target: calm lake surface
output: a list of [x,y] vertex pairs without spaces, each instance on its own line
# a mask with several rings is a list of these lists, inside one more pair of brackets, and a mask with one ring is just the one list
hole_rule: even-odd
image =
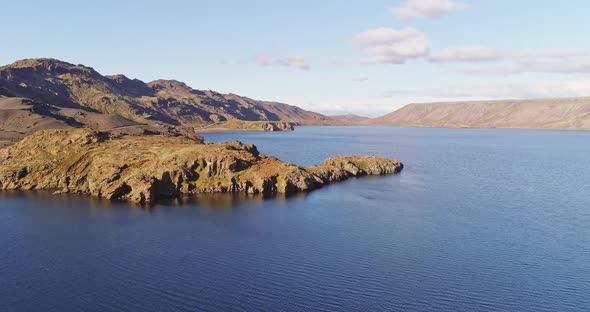
[[0,193],[0,311],[382,311],[587,311],[590,307],[590,132],[526,130],[421,129],[386,127],[298,127],[294,133],[211,133],[205,139],[217,142],[237,139],[256,144],[261,152],[298,164],[311,165],[336,154],[366,154],[393,157],[403,161],[406,169],[397,176],[357,179],[287,198],[269,198],[223,195],[202,196],[190,201],[161,203],[149,209],[77,196],[52,196],[42,193]]

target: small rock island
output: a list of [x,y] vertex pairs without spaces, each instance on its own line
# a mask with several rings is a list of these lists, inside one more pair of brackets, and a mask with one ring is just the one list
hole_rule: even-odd
[[58,193],[81,193],[103,198],[125,200],[138,203],[148,203],[158,199],[209,192],[280,193],[291,193],[315,189],[327,184],[361,176],[394,174],[402,170],[403,164],[398,160],[369,156],[339,156],[327,159],[322,164],[309,167],[297,166],[260,153],[254,145],[235,142],[213,144],[183,137],[172,137],[160,135],[146,136],[116,136],[87,129],[54,129],[35,132],[12,146],[0,150],[0,190],[52,190]]

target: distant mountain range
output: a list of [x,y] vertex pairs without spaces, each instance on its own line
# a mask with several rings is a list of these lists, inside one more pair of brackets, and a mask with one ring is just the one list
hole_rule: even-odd
[[182,82],[174,80],[158,80],[146,83],[136,79],[130,79],[123,75],[103,76],[92,68],[82,65],[76,65],[54,59],[44,58],[22,60],[0,67],[0,131],[9,136],[6,132],[19,132],[26,133],[44,128],[61,127],[88,127],[98,130],[144,125],[154,127],[193,127],[197,128],[226,121],[282,121],[303,125],[337,125],[350,124],[352,116],[338,117],[331,117],[302,109],[293,105],[264,101],[259,101],[233,94],[222,94],[207,90],[195,90]]
[[264,130],[292,130],[291,125],[385,125],[429,127],[506,128],[590,129],[590,98],[545,99],[535,100],[514,100],[412,104],[386,115],[371,119],[355,115],[328,116],[302,109],[296,106],[281,103],[255,100],[233,94],[223,94],[208,90],[195,90],[182,82],[174,80],[157,80],[147,83],[121,75],[103,76],[90,67],[72,64],[55,59],[44,58],[22,60],[0,67],[0,146],[8,144],[34,131],[53,128],[91,128],[95,130],[133,134],[165,133],[197,138],[197,132],[219,129]]
[[360,122],[366,125],[389,125],[419,127],[474,128],[527,128],[550,129],[590,130],[590,97],[581,97],[577,98],[518,100],[479,101],[467,102],[453,102],[410,104],[386,115]]

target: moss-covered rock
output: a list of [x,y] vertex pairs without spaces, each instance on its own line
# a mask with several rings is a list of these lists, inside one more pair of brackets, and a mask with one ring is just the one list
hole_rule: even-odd
[[260,154],[254,145],[235,142],[216,144],[202,144],[184,137],[152,136],[128,136],[117,138],[86,129],[46,130],[31,134],[13,146],[0,150],[0,189],[47,189],[62,193],[67,192],[88,194],[93,196],[144,203],[160,198],[208,192],[287,193],[316,189],[325,184],[365,175],[380,175],[397,173],[403,168],[402,163],[396,160],[369,156],[340,156],[328,159],[321,165],[310,167],[302,167]]

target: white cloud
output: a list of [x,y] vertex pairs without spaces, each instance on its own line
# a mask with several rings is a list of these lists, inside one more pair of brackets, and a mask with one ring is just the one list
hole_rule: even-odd
[[365,45],[369,46],[380,45],[386,45],[406,40],[409,40],[418,36],[422,35],[420,32],[413,28],[409,28],[396,29],[384,27],[370,29],[364,32],[358,34],[353,38],[353,42],[359,45]]
[[381,27],[381,28],[370,29],[353,37],[353,43],[363,47],[366,55],[360,62],[367,64],[401,64],[411,59],[426,57],[429,52],[429,43],[425,35],[413,28],[409,28],[397,29]]
[[353,81],[361,82],[368,81],[369,77],[366,75],[357,75],[352,78]]
[[404,20],[409,20],[423,18],[435,18],[440,17],[454,11],[467,8],[469,7],[469,5],[449,0],[406,0],[404,4],[391,9],[392,14],[399,19]]
[[430,57],[430,61],[435,62],[476,62],[497,60],[501,59],[505,57],[505,53],[501,51],[483,46],[476,45],[474,46],[453,47],[444,50]]
[[286,67],[292,67],[303,70],[309,70],[311,67],[311,61],[308,57],[292,56],[288,56],[276,58],[272,58],[264,54],[260,54],[253,57],[251,61],[255,64],[261,67],[266,67],[278,65]]
[[408,96],[429,97],[452,98],[537,98],[567,97],[590,96],[590,80],[585,80],[580,80],[558,81],[526,84],[518,83],[513,83],[489,85],[475,85],[459,87],[452,87],[436,88],[417,90],[399,90],[387,92],[385,96]]

